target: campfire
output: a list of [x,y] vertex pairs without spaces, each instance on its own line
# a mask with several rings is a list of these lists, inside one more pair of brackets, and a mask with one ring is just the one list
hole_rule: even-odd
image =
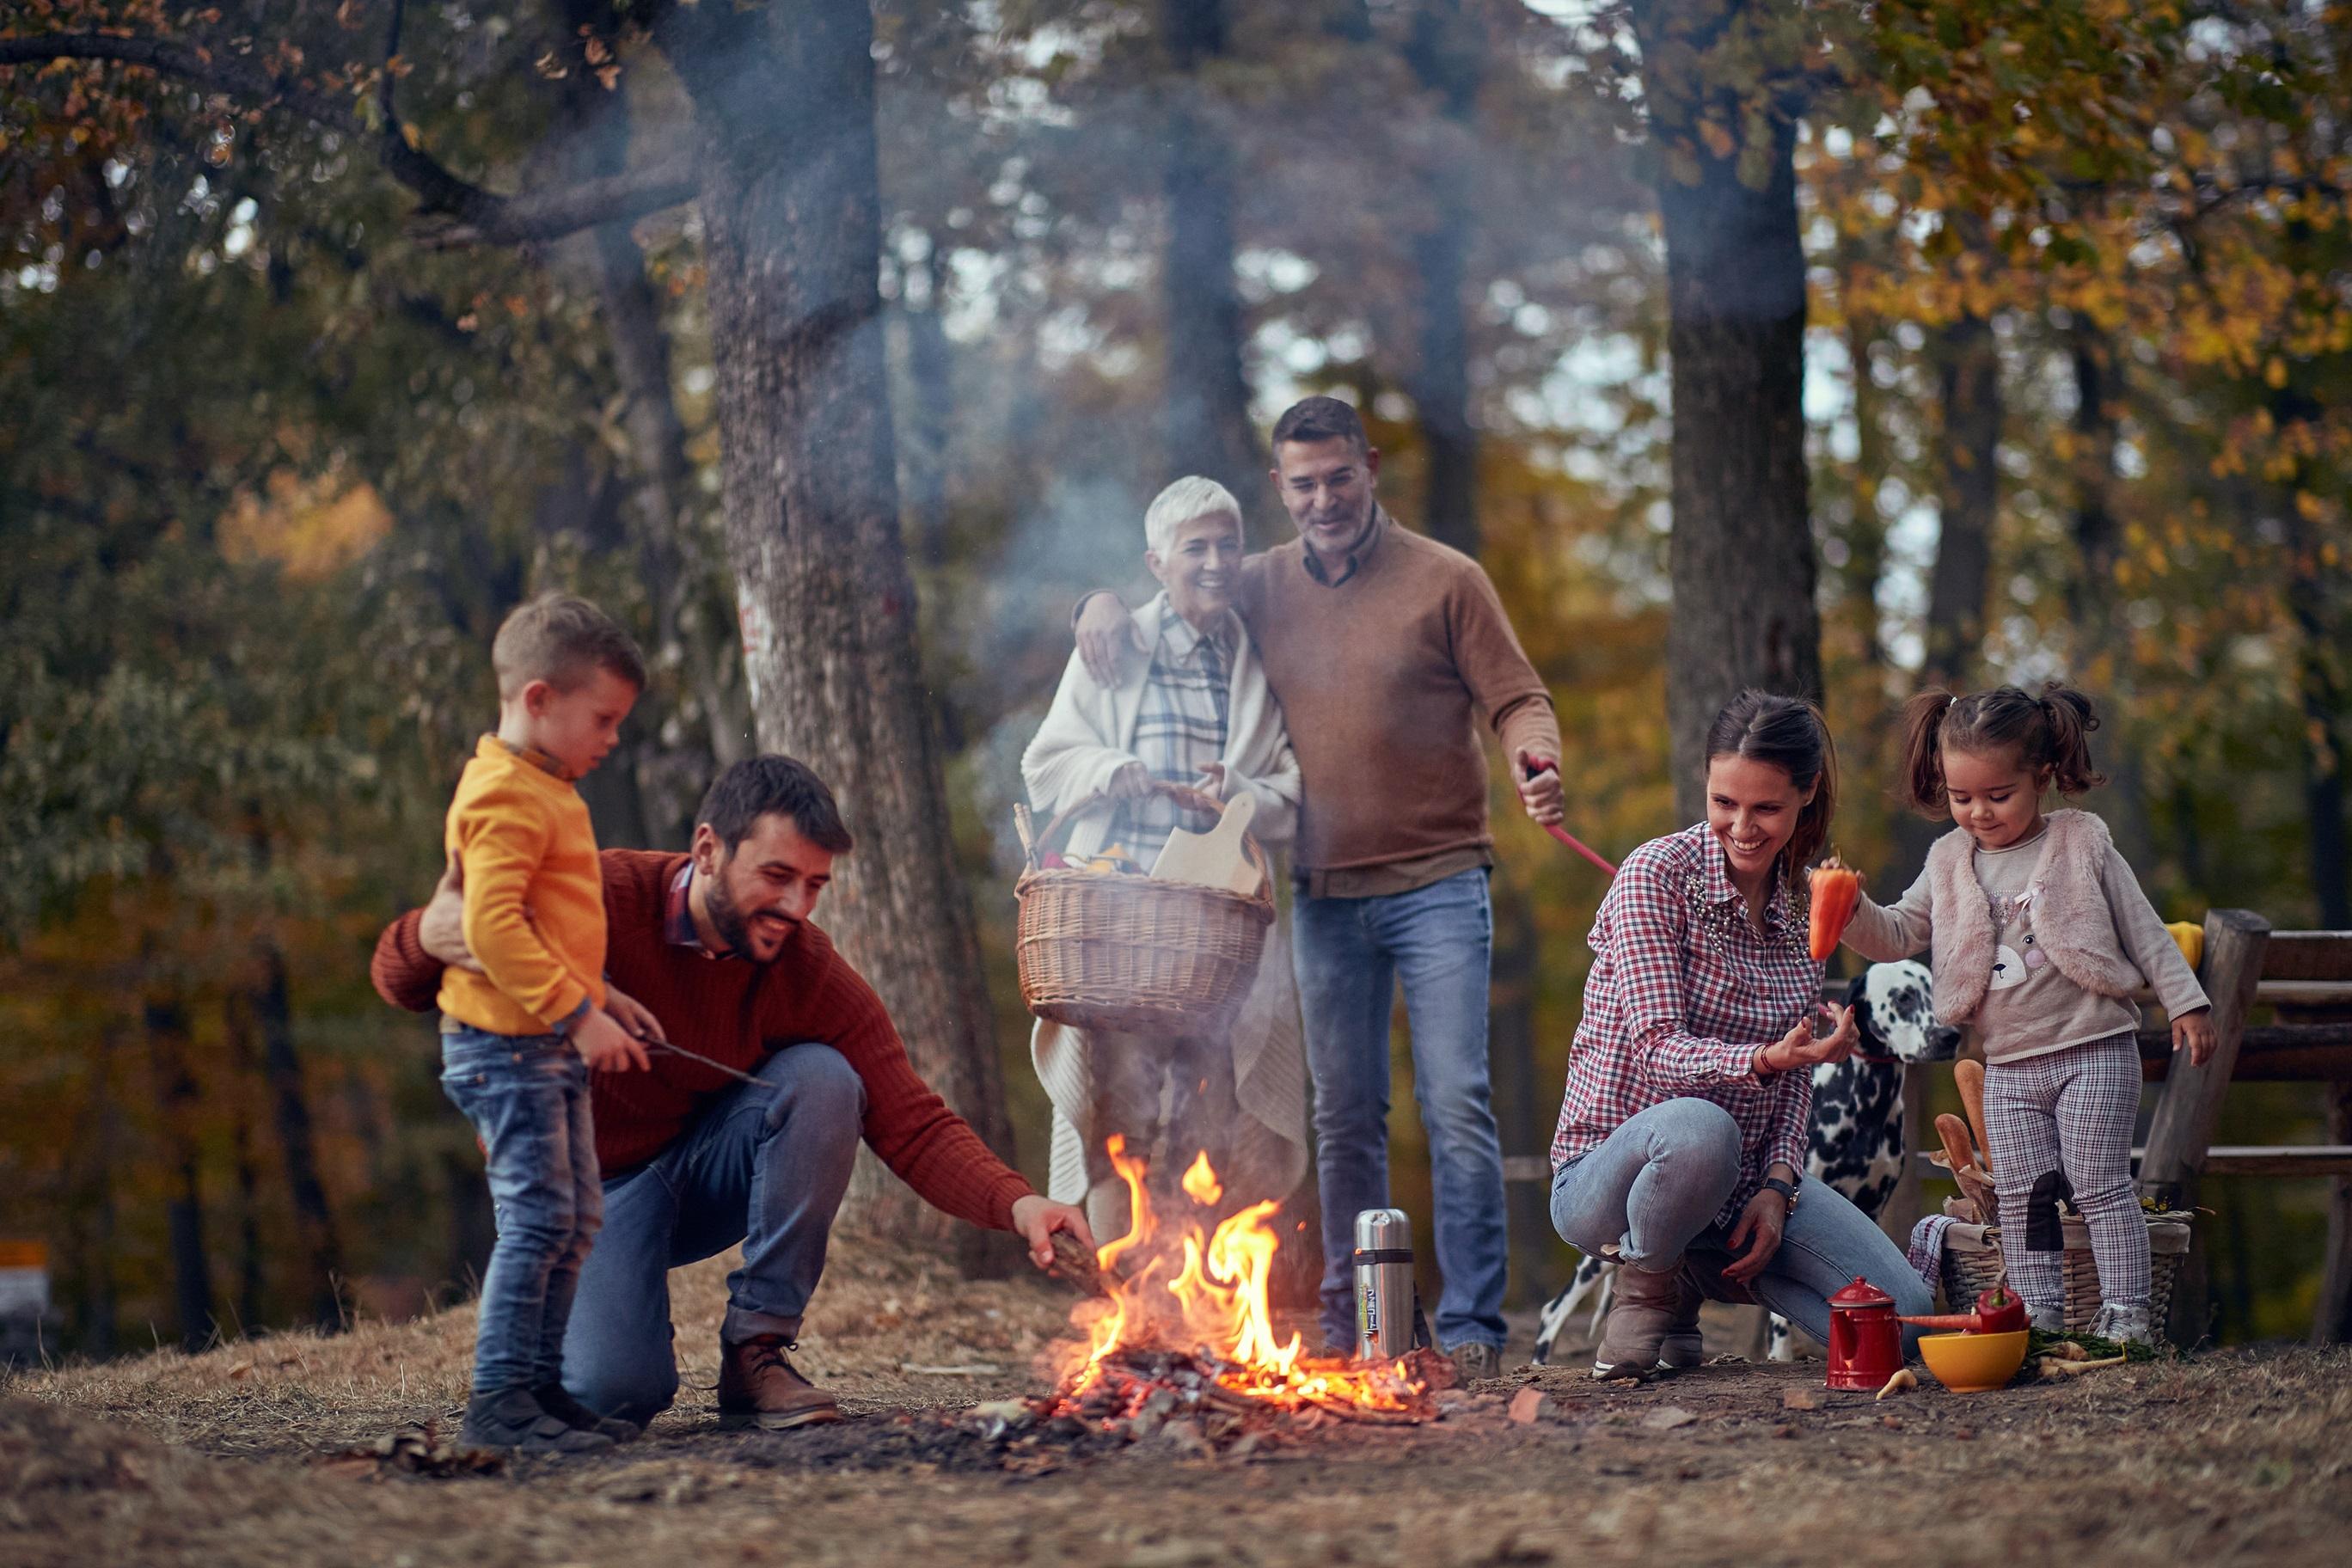
[[1279,1237],[1268,1223],[1278,1205],[1270,1201],[1251,1205],[1207,1228],[1224,1191],[1204,1152],[1180,1182],[1188,1209],[1172,1216],[1159,1214],[1150,1195],[1146,1164],[1116,1135],[1107,1144],[1111,1163],[1129,1189],[1133,1219],[1129,1233],[1102,1247],[1091,1261],[1100,1291],[1073,1313],[1086,1343],[1073,1352],[1055,1394],[1031,1404],[1030,1415],[1040,1424],[1074,1420],[1099,1431],[1121,1428],[1139,1438],[1189,1415],[1224,1416],[1215,1426],[1231,1434],[1267,1415],[1401,1425],[1417,1424],[1438,1415],[1434,1393],[1453,1384],[1451,1364],[1422,1351],[1392,1362],[1361,1363],[1307,1355],[1297,1334],[1277,1335],[1268,1298]]

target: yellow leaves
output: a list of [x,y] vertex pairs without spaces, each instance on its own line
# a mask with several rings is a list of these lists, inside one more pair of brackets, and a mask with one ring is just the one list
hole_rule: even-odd
[[2264,367],[2263,378],[2266,384],[2274,390],[2283,388],[2287,384],[2288,377],[2287,366],[2282,358],[2273,354]]
[[276,470],[267,481],[265,495],[242,492],[221,521],[218,535],[223,556],[234,562],[274,562],[293,580],[310,582],[326,578],[362,557],[389,532],[394,519],[376,490],[365,481],[347,484],[337,464],[325,473],[307,479],[288,468]]
[[1737,143],[1730,131],[1719,121],[1710,117],[1700,121],[1698,127],[1699,136],[1712,156],[1717,159],[1727,159],[1733,155]]

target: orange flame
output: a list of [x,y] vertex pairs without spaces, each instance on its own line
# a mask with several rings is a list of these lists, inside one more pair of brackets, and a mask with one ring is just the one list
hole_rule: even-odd
[[[1192,1352],[1215,1363],[1217,1382],[1230,1391],[1288,1408],[1312,1404],[1407,1411],[1427,1392],[1401,1363],[1340,1363],[1309,1361],[1297,1334],[1278,1339],[1269,1301],[1273,1265],[1281,1239],[1267,1223],[1279,1207],[1273,1200],[1255,1204],[1218,1224],[1204,1241],[1201,1219],[1189,1214],[1177,1217],[1173,1235],[1166,1235],[1148,1193],[1146,1162],[1127,1152],[1124,1138],[1114,1134],[1106,1145],[1111,1164],[1129,1190],[1131,1221],[1129,1232],[1098,1249],[1097,1264],[1110,1300],[1086,1324],[1089,1344],[1068,1385],[1072,1394],[1082,1393],[1102,1375],[1102,1363],[1123,1348],[1156,1347]],[[1207,1209],[1223,1196],[1223,1187],[1203,1151],[1187,1170],[1181,1186],[1194,1206]]]
[[1203,1150],[1197,1154],[1194,1162],[1187,1170],[1181,1180],[1182,1190],[1197,1204],[1205,1206],[1213,1206],[1223,1195],[1223,1188]]

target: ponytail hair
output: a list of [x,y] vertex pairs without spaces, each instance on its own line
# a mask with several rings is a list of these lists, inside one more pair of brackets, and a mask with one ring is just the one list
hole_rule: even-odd
[[2020,767],[2037,775],[2045,773],[2062,794],[2073,797],[2107,781],[2094,766],[2087,736],[2101,723],[2089,697],[2053,680],[2036,697],[2011,685],[1957,698],[1938,689],[1914,697],[1906,707],[1905,791],[1911,806],[1932,816],[1949,809],[1940,755],[1946,748],[1980,756],[2012,752]]
[[1836,798],[1836,757],[1829,728],[1818,706],[1804,699],[1777,695],[1752,689],[1741,692],[1720,710],[1708,730],[1706,754],[1709,763],[1718,756],[1734,756],[1774,765],[1787,773],[1797,790],[1813,792],[1781,854],[1780,877],[1792,889],[1804,887],[1800,868],[1811,864],[1826,848]]
[[1906,802],[1917,811],[1930,816],[1941,814],[1947,803],[1941,763],[1941,742],[1945,718],[1958,700],[1950,691],[1937,687],[1910,698],[1902,710],[1903,751],[1903,792]]

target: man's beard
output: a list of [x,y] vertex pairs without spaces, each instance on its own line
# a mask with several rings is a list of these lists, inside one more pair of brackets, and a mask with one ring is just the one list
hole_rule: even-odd
[[733,900],[727,888],[723,875],[713,875],[708,881],[705,908],[713,928],[732,956],[763,966],[780,957],[798,925],[794,923],[779,943],[775,953],[765,959],[757,957],[747,917]]

